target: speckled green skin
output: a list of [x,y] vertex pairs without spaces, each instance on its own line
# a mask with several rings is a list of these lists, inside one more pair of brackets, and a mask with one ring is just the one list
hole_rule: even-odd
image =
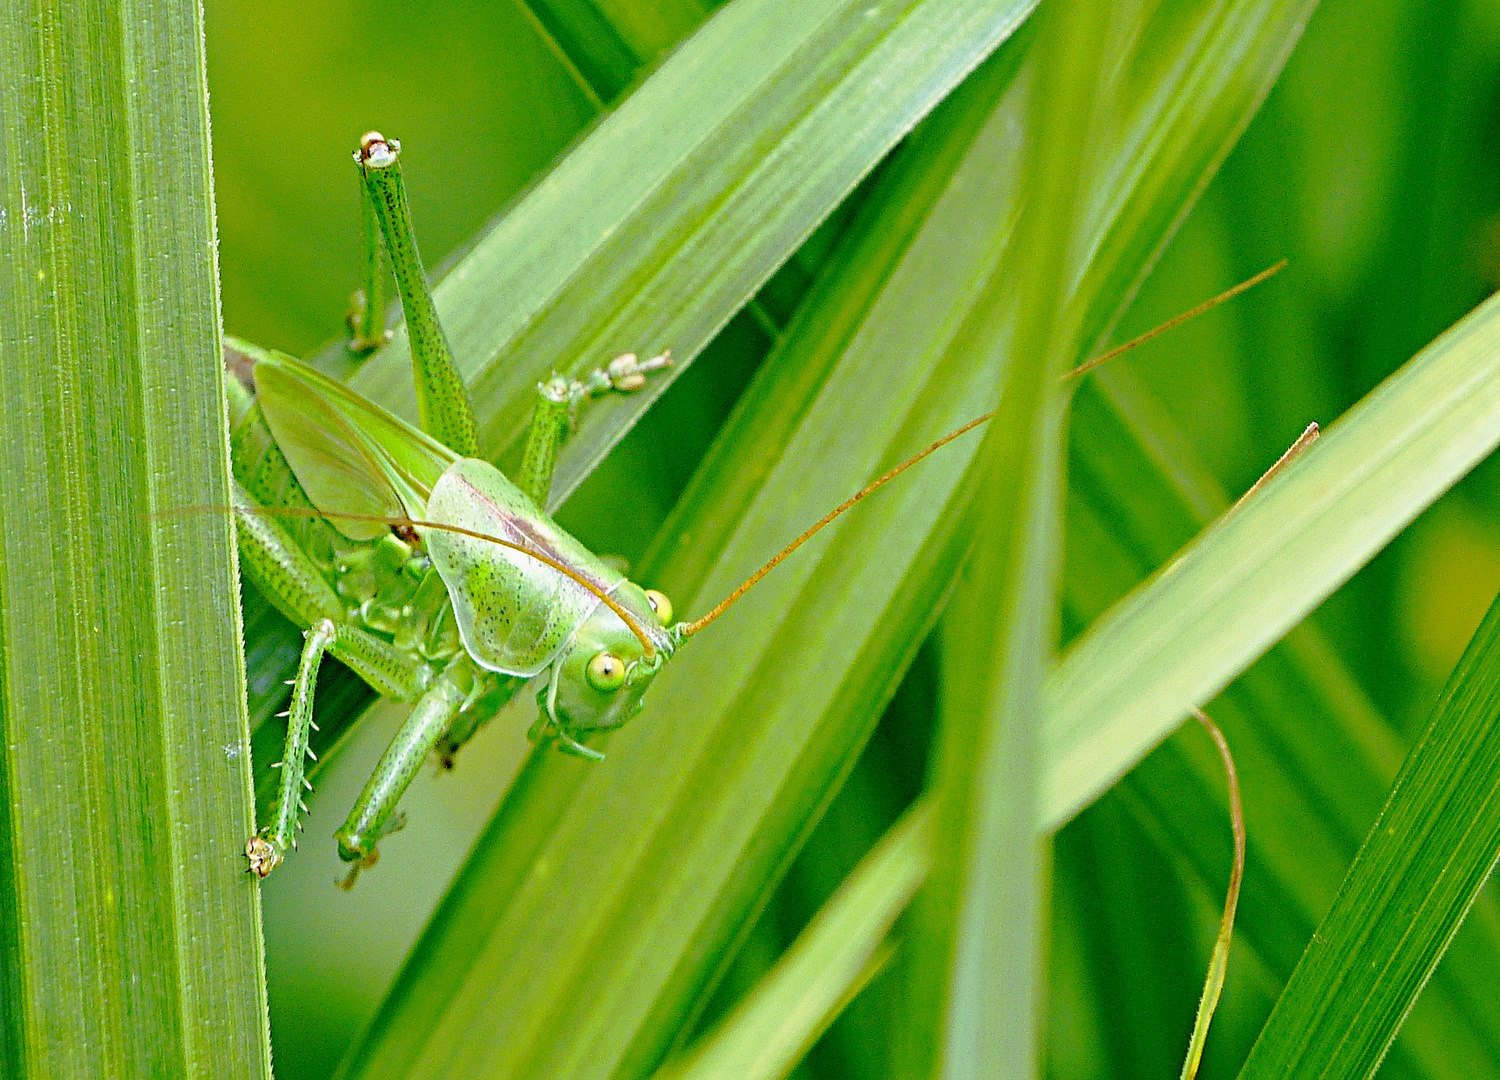
[[478,451],[477,425],[467,392],[460,377],[425,280],[425,272],[416,246],[399,160],[400,143],[395,140],[369,140],[354,154],[368,199],[378,215],[386,241],[386,248],[401,297],[413,362],[418,369],[417,394],[422,427],[460,455],[472,455]]
[[[601,602],[592,592],[546,564],[523,553],[468,536],[436,530],[421,530],[433,560],[447,585],[462,639],[471,657],[490,670],[529,677],[539,673],[550,664],[576,630]],[[553,557],[608,594],[625,578],[595,558],[585,547],[559,528],[495,467],[479,459],[461,459],[444,473],[429,496],[427,519],[487,534]]]
[[[617,727],[633,716],[652,677],[675,647],[676,637],[659,623],[643,590],[588,551],[583,545],[560,528],[497,468],[482,460],[463,458],[446,469],[429,496],[427,520],[490,535],[551,557],[622,605],[650,640],[655,654],[647,659],[644,646],[625,622],[584,585],[524,552],[502,547],[482,539],[436,529],[421,530],[434,563],[446,582],[466,652],[482,667],[502,673],[529,678],[552,666],[552,676],[538,699],[567,742],[576,734]],[[609,652],[627,664],[627,685],[609,693],[590,687],[583,668],[599,652]]]

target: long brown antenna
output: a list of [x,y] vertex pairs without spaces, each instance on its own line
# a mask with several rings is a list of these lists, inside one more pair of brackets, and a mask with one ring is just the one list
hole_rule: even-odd
[[786,558],[835,519],[867,496],[934,452],[994,417],[996,413],[990,412],[974,419],[935,442],[870,483],[826,514],[748,578],[727,597],[705,615],[683,626],[683,634],[694,634],[713,621]]
[[1283,259],[1263,271],[1189,310],[1171,318],[1154,328],[1081,364],[1062,377],[1066,380],[1079,377],[1114,358],[1222,304],[1261,283],[1278,273],[1288,265],[1288,259]]
[[[721,602],[699,619],[681,625],[684,635],[694,634],[714,621],[780,563],[830,523],[863,499],[939,449],[994,417],[996,413],[990,412],[976,418],[939,439],[867,485],[826,514],[757,570]],[[1129,342],[1114,348],[1074,369],[1062,378],[1070,380],[1234,297],[1274,275],[1288,264],[1284,259],[1260,273],[1186,312],[1174,317]]]
[[1320,428],[1317,422],[1311,422],[1288,449],[1231,507],[1226,516],[1239,510],[1275,476],[1297,458],[1320,437]]
[[[278,507],[234,506],[234,511],[277,516],[335,519],[383,524],[396,527],[417,527],[449,532],[488,542],[525,554],[550,567],[579,584],[596,597],[621,619],[642,644],[647,660],[656,655],[655,647],[634,616],[603,590],[557,559],[519,544],[488,534],[454,525],[410,518],[329,511],[300,507]],[[223,508],[204,508],[215,512]]]

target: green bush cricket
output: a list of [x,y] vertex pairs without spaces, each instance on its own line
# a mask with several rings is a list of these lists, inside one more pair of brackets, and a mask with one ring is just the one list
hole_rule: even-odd
[[[252,349],[256,399],[232,388],[231,413],[236,515],[242,570],[278,609],[307,631],[291,695],[281,772],[270,819],[246,844],[251,872],[263,878],[295,847],[312,723],[313,686],[324,654],[330,651],[383,696],[414,706],[336,835],[340,857],[353,865],[346,886],[378,858],[378,842],[403,826],[397,804],[419,767],[435,751],[444,762],[528,681],[537,680],[539,715],[529,734],[584,757],[602,757],[583,743],[590,734],[619,727],[638,711],[651,680],[684,639],[710,623],[791,552],[855,503],[921,459],[989,419],[981,416],[886,473],[819,520],[701,619],[674,624],[668,598],[634,583],[555,525],[544,511],[557,446],[589,397],[633,390],[672,361],[667,352],[643,361],[628,353],[577,381],[555,376],[541,386],[516,481],[478,457],[475,416],[429,295],[411,224],[399,163],[399,143],[371,131],[354,154],[361,181],[367,282],[351,316],[355,350],[373,347],[385,340],[378,316],[383,247],[397,282],[410,339],[421,429],[413,427],[293,358]],[[1279,265],[1152,333],[1090,362],[1088,368],[1269,276]]]

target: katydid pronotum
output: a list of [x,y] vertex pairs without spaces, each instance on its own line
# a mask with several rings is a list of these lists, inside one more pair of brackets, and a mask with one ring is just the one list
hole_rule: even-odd
[[[666,596],[638,586],[556,526],[544,511],[557,447],[585,402],[598,394],[632,392],[672,361],[667,351],[644,361],[626,353],[579,380],[555,376],[540,386],[520,471],[514,481],[479,457],[474,412],[435,311],[411,228],[396,142],[371,131],[355,153],[361,182],[367,285],[351,319],[354,349],[369,349],[385,341],[379,297],[383,251],[396,279],[409,335],[421,428],[415,428],[291,357],[252,349],[256,398],[232,386],[234,497],[242,569],[274,605],[306,631],[286,717],[289,722],[272,816],[245,846],[251,872],[265,878],[296,845],[313,713],[313,687],[323,656],[330,651],[383,696],[414,706],[336,835],[340,858],[352,864],[345,886],[377,860],[379,841],[402,827],[399,801],[421,764],[435,752],[444,762],[528,681],[537,681],[539,714],[529,733],[533,740],[555,739],[564,751],[595,759],[603,756],[583,743],[591,734],[619,727],[636,713],[655,675],[684,639],[706,626],[812,535],[908,467],[991,418],[979,417],[890,470],[817,521],[705,616],[676,624]],[[1282,263],[1075,370],[1070,378],[1243,291],[1281,269]],[[1220,983],[1237,876],[1209,983]],[[1237,846],[1244,845],[1235,798]],[[1221,736],[1209,725],[1232,770]],[[1209,1014],[1216,989],[1203,1000]]]

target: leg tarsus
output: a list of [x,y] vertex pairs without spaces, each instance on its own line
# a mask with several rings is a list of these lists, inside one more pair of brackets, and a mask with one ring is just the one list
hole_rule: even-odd
[[378,862],[379,856],[377,850],[372,850],[367,856],[353,863],[347,875],[341,879],[336,879],[336,884],[344,891],[351,891],[357,881],[362,870],[375,866]]
[[304,635],[305,640],[297,675],[294,680],[291,704],[285,714],[288,724],[277,793],[269,823],[247,841],[246,850],[250,871],[260,878],[268,876],[295,845],[295,833],[300,828],[299,811],[306,811],[301,795],[303,787],[312,788],[305,776],[305,758],[313,756],[309,742],[316,677],[324,654],[336,641],[338,633],[335,623],[327,618],[318,621]]
[[569,409],[570,426],[576,425],[577,412],[582,403],[596,396],[611,392],[632,394],[645,386],[649,374],[672,366],[671,350],[666,350],[654,357],[643,361],[633,353],[624,353],[614,358],[604,367],[595,369],[580,379],[566,380],[556,376],[546,385],[551,392],[565,394]]
[[604,367],[595,369],[580,379],[570,379],[554,374],[551,379],[538,385],[538,400],[529,429],[518,484],[539,508],[545,509],[550,490],[557,448],[566,432],[576,427],[580,406],[592,398],[609,392],[632,393],[645,386],[647,374],[672,366],[670,350],[642,362],[634,353],[621,354]]

